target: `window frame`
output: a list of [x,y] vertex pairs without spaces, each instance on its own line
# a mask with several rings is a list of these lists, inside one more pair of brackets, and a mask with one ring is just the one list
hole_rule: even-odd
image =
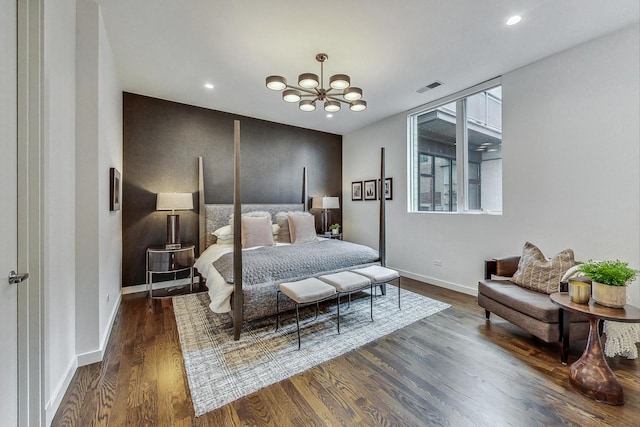
[[[470,175],[469,169],[468,142],[467,109],[465,99],[479,93],[488,91],[503,84],[500,76],[479,84],[433,101],[410,110],[407,115],[408,180],[408,212],[413,213],[477,214],[502,215],[502,211],[484,211],[480,209],[469,209],[469,183],[467,179]],[[413,133],[420,115],[454,102],[456,103],[456,135],[461,137],[464,142],[463,144],[456,144],[456,158],[452,161],[456,162],[457,193],[456,210],[450,211],[437,211],[434,204],[435,195],[432,191],[431,210],[420,210],[420,181],[421,174],[419,170],[420,164],[419,160],[421,154],[432,156],[432,167],[435,167],[435,155],[418,150],[418,136]],[[432,177],[432,190],[435,184],[435,177]],[[465,120],[458,120],[459,117],[465,117]],[[461,162],[464,167],[459,167]],[[502,107],[502,99],[499,103]],[[453,197],[450,197],[450,205]],[[482,196],[478,192],[478,197]]]

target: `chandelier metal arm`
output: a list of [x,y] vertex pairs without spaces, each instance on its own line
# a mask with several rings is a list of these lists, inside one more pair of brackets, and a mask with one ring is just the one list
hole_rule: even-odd
[[326,94],[326,98],[332,100],[347,104],[350,104],[350,102],[346,100],[338,98],[336,95],[343,96],[340,94]]
[[308,94],[316,96],[318,95],[318,91],[315,89],[309,89],[287,84],[286,87],[286,89],[294,89],[299,91],[304,92]]

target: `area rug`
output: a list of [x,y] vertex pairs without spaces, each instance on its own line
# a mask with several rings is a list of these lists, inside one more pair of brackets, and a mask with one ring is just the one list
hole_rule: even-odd
[[335,303],[322,306],[317,320],[314,320],[314,310],[311,306],[300,310],[302,350],[298,350],[295,316],[295,312],[284,313],[279,330],[275,332],[275,318],[245,323],[240,341],[233,341],[232,324],[229,314],[219,315],[210,311],[208,293],[202,293],[173,297],[173,304],[189,386],[196,416],[202,415],[245,396],[361,346],[451,306],[406,290],[401,290],[402,310],[397,309],[397,288],[388,285],[387,296],[378,296],[374,301],[374,323],[370,318],[369,294],[353,299],[349,309],[343,297],[341,308],[341,334],[337,333]]

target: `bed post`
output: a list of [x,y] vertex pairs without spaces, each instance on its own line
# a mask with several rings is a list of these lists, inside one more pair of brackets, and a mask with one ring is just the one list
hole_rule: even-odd
[[380,184],[380,207],[379,230],[379,250],[380,262],[383,267],[386,266],[386,226],[385,215],[386,215],[385,206],[385,148],[381,146]]
[[303,192],[302,196],[303,200],[303,209],[306,213],[309,209],[308,208],[308,195],[307,197],[308,191],[307,168],[307,167],[303,167]]
[[203,159],[200,155],[198,158],[198,192],[199,220],[199,241],[198,256],[204,251],[206,244],[206,222],[205,218],[206,214],[205,209],[204,186],[203,169]]
[[234,223],[233,227],[236,238],[234,240],[234,254],[233,258],[234,272],[233,312],[234,340],[239,340],[243,322],[243,300],[242,277],[242,258],[241,223],[241,189],[240,134],[240,120],[234,120],[234,219]]

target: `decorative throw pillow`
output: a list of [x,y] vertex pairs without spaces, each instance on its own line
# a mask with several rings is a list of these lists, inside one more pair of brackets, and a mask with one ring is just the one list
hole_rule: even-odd
[[250,217],[252,216],[244,217],[241,218],[242,224],[242,248],[248,248],[258,246],[273,246],[274,243],[273,238],[271,221],[270,217]]
[[566,249],[557,254],[552,258],[546,258],[540,250],[533,244],[526,242],[516,271],[511,279],[512,282],[522,287],[543,293],[550,294],[558,291],[560,282],[565,272],[575,265],[574,252],[570,249]]
[[310,215],[290,215],[288,218],[289,228],[291,239],[291,243],[295,244],[302,243],[312,242],[317,240],[317,237],[315,227],[315,218]]
[[276,237],[276,241],[279,243],[291,243],[291,239],[288,220],[289,216],[308,216],[313,217],[313,215],[308,212],[300,211],[291,211],[289,212],[278,212],[276,215],[276,220],[279,230]]

